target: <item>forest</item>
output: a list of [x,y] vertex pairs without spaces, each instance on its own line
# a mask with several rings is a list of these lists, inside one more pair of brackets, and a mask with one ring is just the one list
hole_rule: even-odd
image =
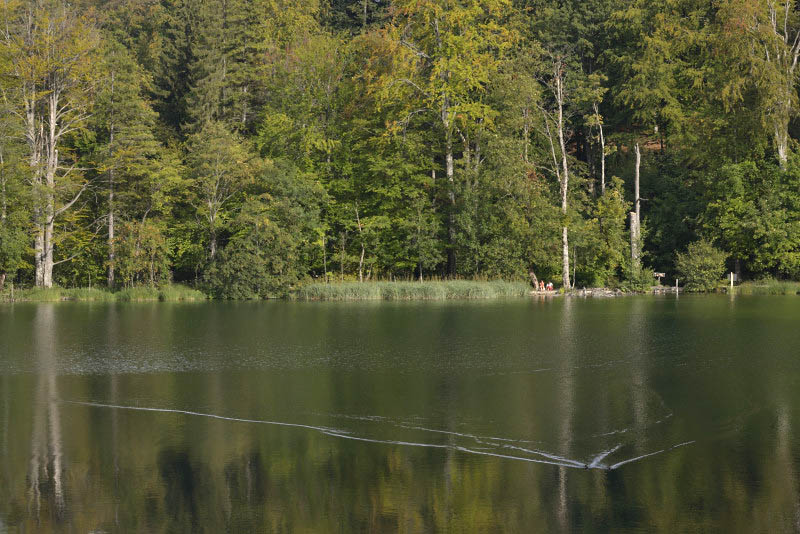
[[117,288],[183,282],[218,298],[261,298],[283,295],[304,282],[454,279],[509,280],[548,279],[563,287],[642,287],[652,283],[654,270],[672,280],[693,264],[711,262],[746,279],[800,280],[800,190],[798,66],[800,55],[800,6],[790,0],[62,0],[3,0],[0,11],[0,286]]

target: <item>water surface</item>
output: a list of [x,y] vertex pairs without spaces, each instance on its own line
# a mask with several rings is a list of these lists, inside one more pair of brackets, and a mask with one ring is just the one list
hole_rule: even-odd
[[800,298],[671,297],[660,298],[516,300],[478,302],[31,304],[0,306],[0,532],[239,532],[690,531],[791,532],[800,528],[800,387]]

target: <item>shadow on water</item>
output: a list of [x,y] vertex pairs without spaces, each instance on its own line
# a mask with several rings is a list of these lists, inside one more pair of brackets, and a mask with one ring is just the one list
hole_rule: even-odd
[[791,299],[681,297],[675,298],[437,303],[321,304],[292,303],[173,305],[46,304],[0,309],[0,532],[88,532],[351,531],[600,530],[633,531],[735,530],[787,532],[800,527],[797,418],[800,339],[794,333],[800,307]]

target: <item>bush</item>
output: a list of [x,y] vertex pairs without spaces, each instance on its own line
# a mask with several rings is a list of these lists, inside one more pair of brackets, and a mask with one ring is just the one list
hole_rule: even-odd
[[685,287],[691,291],[713,291],[720,283],[725,271],[726,253],[716,248],[709,242],[703,239],[690,244],[686,253],[676,253],[676,266],[680,279],[684,281]]

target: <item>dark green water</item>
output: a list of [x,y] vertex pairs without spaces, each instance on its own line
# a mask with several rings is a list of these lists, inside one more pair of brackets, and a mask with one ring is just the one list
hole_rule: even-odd
[[635,532],[791,532],[800,526],[800,298],[673,297],[669,298],[421,303],[345,303],[51,304],[0,306],[0,532],[494,532],[624,531]]

